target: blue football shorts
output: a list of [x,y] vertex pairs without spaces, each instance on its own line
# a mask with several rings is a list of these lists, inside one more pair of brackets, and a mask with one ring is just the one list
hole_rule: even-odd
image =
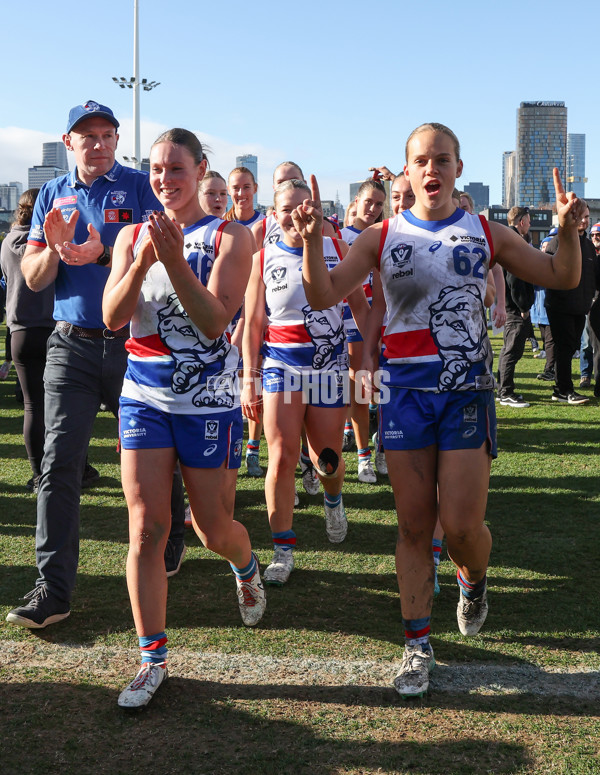
[[227,469],[238,469],[241,464],[243,444],[243,425],[241,409],[237,408],[210,414],[170,414],[128,398],[120,397],[119,430],[121,446],[125,449],[141,449],[174,448],[182,465],[193,468],[220,468],[224,462]]
[[263,393],[289,393],[303,391],[303,403],[312,406],[323,408],[337,408],[345,406],[349,403],[349,378],[347,370],[307,373],[302,375],[293,373],[284,368],[276,367],[268,367],[262,371],[262,385]]
[[493,391],[466,391],[432,392],[388,386],[390,400],[380,405],[381,419],[381,430],[380,437],[385,450],[421,449],[436,444],[439,450],[478,449],[487,441],[489,455],[497,458],[497,426]]

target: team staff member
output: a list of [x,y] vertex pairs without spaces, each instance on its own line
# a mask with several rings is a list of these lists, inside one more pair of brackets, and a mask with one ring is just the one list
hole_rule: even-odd
[[119,124],[111,109],[92,100],[71,109],[63,141],[76,160],[74,172],[43,184],[37,199],[22,268],[28,286],[37,292],[55,283],[54,319],[58,322],[49,339],[45,372],[45,418],[46,432],[37,503],[36,556],[39,577],[33,590],[25,596],[26,604],[8,612],[7,621],[30,628],[42,628],[69,616],[79,554],[79,506],[82,471],[95,417],[102,400],[116,415],[126,363],[124,344],[129,327],[110,332],[103,323],[101,301],[110,266],[112,246],[122,226],[145,219],[159,205],[150,188],[147,174],[120,165],[115,160]]

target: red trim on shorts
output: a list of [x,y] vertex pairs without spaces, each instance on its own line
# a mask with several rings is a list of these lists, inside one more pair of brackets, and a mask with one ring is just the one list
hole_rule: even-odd
[[383,220],[379,245],[377,261],[377,269],[380,270],[380,266],[381,258],[383,250],[387,236],[389,227],[389,219]]
[[495,261],[494,245],[489,227],[489,223],[485,217],[481,215],[477,216],[479,217],[490,248],[490,268],[494,265]]
[[399,333],[383,335],[384,351],[384,355],[387,359],[434,355],[438,355],[438,349],[433,339],[429,329],[423,329],[419,330],[403,332]]

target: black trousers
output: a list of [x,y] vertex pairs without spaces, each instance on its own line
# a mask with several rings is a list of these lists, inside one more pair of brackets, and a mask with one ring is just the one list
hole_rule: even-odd
[[523,355],[527,334],[526,321],[519,315],[508,313],[504,328],[504,342],[499,355],[498,366],[499,381],[498,390],[498,396],[500,397],[512,394],[515,390],[514,379],[515,366]]
[[555,382],[557,390],[564,395],[574,391],[572,376],[572,359],[575,352],[579,349],[586,318],[586,314],[574,315],[551,309],[547,309],[548,318],[554,342],[555,368]]

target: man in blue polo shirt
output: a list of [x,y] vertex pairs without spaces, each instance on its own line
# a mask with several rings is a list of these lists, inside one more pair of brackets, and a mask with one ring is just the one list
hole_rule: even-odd
[[103,400],[116,415],[127,356],[124,344],[129,333],[128,327],[112,332],[104,327],[101,307],[103,291],[110,269],[112,248],[119,230],[128,223],[139,223],[160,206],[153,193],[146,173],[119,165],[115,160],[119,123],[110,108],[91,101],[71,109],[63,143],[74,153],[76,168],[72,173],[44,184],[36,201],[22,271],[31,290],[41,290],[55,282],[55,329],[48,342],[45,376],[45,412],[46,434],[37,505],[36,558],[40,576],[34,589],[25,597],[26,604],[9,612],[6,621],[32,628],[41,628],[68,617],[77,568],[79,549],[79,506],[82,471],[96,413]]

